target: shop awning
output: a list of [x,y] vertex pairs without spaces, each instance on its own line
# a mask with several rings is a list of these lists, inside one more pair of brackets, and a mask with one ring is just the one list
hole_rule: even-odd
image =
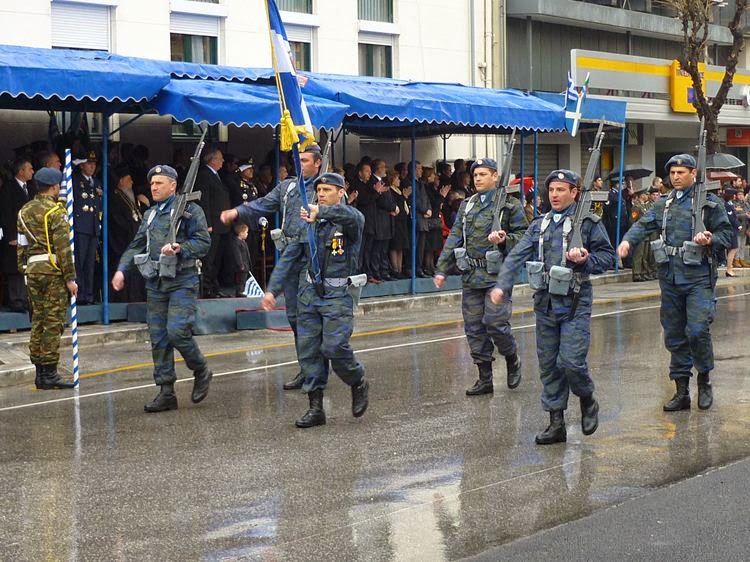
[[156,73],[167,73],[173,78],[181,78],[251,82],[267,79],[273,79],[274,75],[273,70],[269,68],[256,68],[206,64],[126,57],[121,57],[125,60],[134,62],[140,68]]
[[[601,119],[606,124],[619,127],[625,126],[627,103],[619,100],[609,100],[598,97],[593,97],[588,95],[583,103],[581,123],[598,123]],[[564,108],[565,100],[564,94],[560,93],[542,92],[535,92],[534,95],[547,102]]]
[[564,130],[564,115],[561,107],[520,91],[487,89],[447,83],[415,82],[367,77],[305,73],[302,78],[302,91],[305,96],[312,95],[334,100],[349,106],[346,121],[347,129],[383,136],[408,136],[414,127],[419,136],[434,135],[442,133],[502,133],[514,128],[521,130],[547,132]]
[[[268,127],[275,127],[280,122],[280,112],[278,94],[275,85],[254,84],[209,80],[174,79],[158,93],[157,97],[144,105],[145,110],[153,110],[162,115],[169,115],[180,121],[191,120],[201,122]],[[317,128],[335,128],[340,125],[348,109],[346,105],[333,101],[306,95],[306,102],[312,123]]]
[[77,102],[93,102],[100,105],[113,102],[141,102],[152,98],[170,81],[167,73],[141,69],[132,60],[105,52],[62,49],[46,49],[0,45],[0,107],[23,107],[34,101],[47,100],[55,103],[45,104],[54,108],[64,108],[66,103],[74,110]]

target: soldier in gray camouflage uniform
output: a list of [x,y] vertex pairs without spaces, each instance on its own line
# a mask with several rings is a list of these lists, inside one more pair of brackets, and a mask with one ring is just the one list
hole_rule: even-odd
[[[462,300],[462,312],[464,320],[464,329],[474,363],[478,365],[479,377],[474,386],[465,392],[469,396],[485,394],[494,392],[492,366],[494,347],[505,357],[507,372],[507,386],[513,390],[519,385],[521,378],[521,362],[518,356],[516,342],[511,332],[510,318],[512,313],[512,306],[510,297],[500,304],[493,304],[489,298],[489,290],[494,286],[501,261],[510,251],[523,234],[528,225],[523,208],[517,198],[506,196],[505,187],[497,188],[498,176],[496,160],[485,158],[476,161],[471,168],[477,193],[461,203],[458,214],[438,261],[434,281],[437,288],[442,287],[447,274],[455,264],[462,272],[463,291]],[[493,231],[493,225],[502,196],[506,197],[504,205],[499,210],[499,230]]]

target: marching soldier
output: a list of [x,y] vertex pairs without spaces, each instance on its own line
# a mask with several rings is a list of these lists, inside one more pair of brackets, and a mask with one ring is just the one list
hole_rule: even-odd
[[580,398],[582,430],[585,436],[593,434],[597,430],[599,406],[594,397],[595,388],[586,360],[590,342],[590,329],[593,292],[588,275],[602,273],[614,265],[614,252],[605,229],[597,215],[586,217],[581,226],[583,248],[568,247],[581,179],[576,173],[569,170],[555,170],[545,180],[552,210],[536,219],[506,258],[491,294],[492,302],[498,304],[510,293],[519,270],[526,264],[530,287],[536,290],[533,299],[536,318],[537,351],[542,385],[542,408],[550,413],[550,425],[535,438],[536,444],[549,444],[566,441],[567,437],[564,416],[570,391]]
[[368,383],[364,377],[364,368],[356,359],[349,342],[353,329],[353,311],[356,299],[349,290],[358,291],[366,279],[365,274],[357,275],[359,250],[364,226],[364,216],[356,209],[345,203],[346,188],[344,178],[336,173],[325,173],[314,181],[318,204],[309,204],[309,212],[302,208],[300,214],[303,220],[314,225],[315,237],[323,282],[322,286],[316,287],[312,282],[311,262],[306,230],[301,229],[296,240],[286,249],[279,263],[274,270],[261,304],[266,311],[275,308],[275,296],[283,291],[286,280],[297,263],[303,263],[298,302],[298,356],[304,379],[303,391],[309,396],[309,411],[295,423],[296,427],[305,428],[326,424],[322,393],[327,385],[329,360],[333,371],[351,388],[353,417],[362,417],[368,406]]
[[[651,280],[655,278],[655,264],[650,245],[651,236],[639,244],[635,249],[633,254],[632,277],[634,282],[647,281]],[[634,188],[633,195],[633,203],[630,216],[631,224],[635,224],[647,211],[652,205],[648,191],[648,188],[644,185]]]
[[[672,157],[665,166],[673,191],[667,196],[659,199],[626,234],[618,249],[620,257],[628,256],[631,249],[653,233],[660,233],[661,248],[654,251],[661,291],[661,303],[660,318],[664,333],[665,346],[671,354],[669,378],[675,381],[676,393],[662,408],[668,412],[690,409],[689,381],[694,366],[698,374],[698,407],[706,410],[712,406],[713,397],[709,374],[714,367],[713,349],[709,326],[715,314],[714,292],[717,275],[716,262],[713,255],[717,249],[731,247],[732,229],[721,201],[713,194],[707,193],[702,215],[707,231],[692,233],[692,209],[697,166],[695,158],[687,154],[679,154]],[[684,244],[691,241],[704,249],[700,260],[685,259]]]
[[74,162],[78,167],[73,175],[74,217],[75,241],[75,264],[79,286],[80,297],[78,304],[83,305],[93,303],[95,294],[94,284],[96,261],[100,230],[100,198],[102,194],[102,187],[100,182],[94,175],[97,165],[97,157],[95,151],[90,151],[85,159],[79,159]]
[[[151,342],[155,382],[160,388],[160,392],[152,402],[144,406],[145,411],[151,413],[177,409],[178,403],[174,388],[176,377],[174,362],[174,348],[180,352],[187,366],[194,374],[194,384],[191,397],[193,403],[198,403],[207,396],[212,373],[192,334],[199,288],[197,261],[208,253],[211,242],[204,213],[198,204],[188,203],[176,237],[178,243],[172,244],[168,239],[172,212],[176,198],[177,172],[170,166],[160,165],[151,169],[148,174],[154,205],[145,213],[139,230],[123,255],[111,283],[116,292],[125,288],[125,274],[135,263],[146,280],[147,298],[147,320]],[[175,271],[167,273],[161,264],[162,256],[177,256]]]
[[58,373],[60,339],[64,330],[68,301],[68,292],[77,295],[76,273],[70,248],[69,235],[70,228],[64,207],[57,202],[62,176],[61,171],[51,168],[43,168],[34,175],[38,191],[36,197],[24,205],[18,213],[17,224],[18,237],[17,254],[19,271],[25,271],[27,278],[27,287],[32,309],[32,323],[29,345],[30,359],[36,368],[35,384],[37,389],[73,388],[73,383],[64,382]]
[[[521,378],[521,364],[515,339],[511,332],[510,318],[513,311],[510,296],[502,303],[494,304],[490,301],[489,292],[494,285],[503,259],[522,236],[528,225],[524,211],[519,201],[508,196],[502,208],[498,209],[506,187],[497,188],[498,174],[496,160],[485,158],[476,161],[471,167],[476,193],[460,204],[458,214],[438,261],[434,283],[437,288],[441,288],[450,269],[455,265],[462,273],[463,290],[462,307],[465,334],[471,351],[471,356],[479,371],[479,377],[473,387],[465,391],[468,396],[494,393],[492,367],[494,346],[505,359],[507,371],[507,387],[513,389],[519,385]],[[500,230],[493,232],[493,223],[498,210]]]

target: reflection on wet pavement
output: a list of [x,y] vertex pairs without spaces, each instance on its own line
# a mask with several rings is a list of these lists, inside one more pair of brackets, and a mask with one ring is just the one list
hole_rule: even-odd
[[[218,374],[208,400],[196,406],[189,402],[190,384],[178,384],[180,410],[161,415],[145,416],[140,409],[155,391],[147,368],[90,378],[77,401],[62,393],[36,393],[25,386],[0,389],[0,487],[0,551],[7,560],[73,559],[90,560],[449,560],[480,553],[491,547],[575,519],[681,479],[750,455],[748,352],[742,338],[748,311],[746,285],[722,291],[713,332],[717,359],[715,382],[716,406],[711,410],[663,414],[661,404],[671,393],[655,301],[597,307],[589,359],[602,409],[602,425],[593,437],[582,437],[577,401],[570,400],[568,444],[543,448],[533,445],[533,436],[546,422],[539,403],[540,386],[535,371],[533,318],[527,315],[513,320],[526,369],[522,386],[512,392],[503,387],[504,365],[494,364],[499,383],[494,396],[469,399],[463,393],[476,377],[458,324],[355,339],[371,383],[371,407],[364,419],[351,418],[348,390],[333,376],[324,403],[329,414],[328,425],[303,432],[294,428],[291,421],[306,409],[306,396],[281,390],[281,384],[296,373],[289,346],[215,356],[211,363]],[[143,361],[144,350],[108,348],[101,364]],[[397,318],[368,319],[372,327],[398,323]],[[19,409],[9,407],[53,398],[61,401]]]

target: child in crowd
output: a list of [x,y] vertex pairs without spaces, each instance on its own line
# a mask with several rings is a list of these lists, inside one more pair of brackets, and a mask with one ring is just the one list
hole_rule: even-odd
[[247,225],[242,223],[235,223],[227,254],[227,271],[228,275],[233,281],[235,292],[235,296],[243,296],[243,292],[246,281],[249,277],[252,266],[250,256],[249,249],[246,242],[248,236],[249,230]]

